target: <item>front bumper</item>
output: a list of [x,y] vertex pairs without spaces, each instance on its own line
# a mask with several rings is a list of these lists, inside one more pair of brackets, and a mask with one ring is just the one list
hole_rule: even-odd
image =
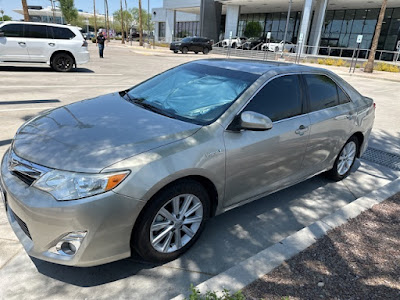
[[170,50],[175,51],[180,51],[181,50],[181,46],[180,45],[170,44]]
[[[8,157],[7,152],[2,160],[0,182],[4,193],[8,219],[12,228],[28,254],[39,259],[65,265],[76,266],[92,266],[106,263],[128,257],[131,253],[130,244],[131,234],[134,223],[145,203],[132,198],[117,194],[111,191],[98,195],[78,200],[68,201],[57,201],[49,194],[29,186],[10,173],[8,169]],[[49,251],[59,242],[62,237],[70,232],[86,231],[87,233],[78,251],[72,256],[59,255]]]

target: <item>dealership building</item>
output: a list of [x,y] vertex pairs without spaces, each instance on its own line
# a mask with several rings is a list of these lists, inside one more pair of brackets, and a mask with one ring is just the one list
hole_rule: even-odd
[[[163,8],[156,8],[152,10],[155,27],[155,35],[157,40],[167,42],[187,36],[204,36],[212,39],[216,42],[231,36],[243,36],[247,25],[251,22],[258,22],[262,29],[261,36],[265,36],[269,31],[273,40],[281,41],[284,37],[288,13],[290,7],[289,21],[286,41],[297,43],[299,38],[302,37],[303,43],[316,50],[318,46],[353,48],[357,46],[357,36],[364,35],[360,47],[364,49],[370,49],[381,6],[383,0],[242,0],[163,0]],[[397,43],[400,39],[400,0],[388,0],[388,3],[382,27],[378,48],[382,50],[395,51]]]

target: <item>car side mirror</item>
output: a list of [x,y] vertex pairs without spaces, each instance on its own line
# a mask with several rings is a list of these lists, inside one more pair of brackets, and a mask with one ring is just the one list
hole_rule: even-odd
[[4,37],[5,36],[4,31],[0,30],[0,37]]
[[247,111],[243,112],[235,118],[234,122],[227,128],[229,129],[238,131],[242,129],[256,131],[263,131],[271,129],[273,126],[273,124],[270,118],[262,114],[251,111]]

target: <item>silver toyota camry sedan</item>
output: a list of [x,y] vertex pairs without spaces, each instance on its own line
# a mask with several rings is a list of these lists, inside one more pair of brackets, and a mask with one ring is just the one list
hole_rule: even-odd
[[51,262],[75,266],[93,266],[129,257],[134,250],[147,261],[165,262],[176,258],[189,249],[198,238],[207,219],[235,207],[295,184],[325,171],[333,180],[340,180],[348,175],[356,158],[363,154],[374,122],[375,106],[372,99],[363,96],[338,76],[326,70],[289,64],[244,60],[198,60],[171,69],[127,90],[74,103],[45,112],[25,123],[17,132],[1,163],[1,191],[10,224],[29,255]]

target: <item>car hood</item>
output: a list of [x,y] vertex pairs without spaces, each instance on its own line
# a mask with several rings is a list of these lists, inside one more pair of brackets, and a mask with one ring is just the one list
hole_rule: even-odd
[[18,130],[13,143],[13,148],[16,154],[29,161],[51,168],[80,172],[99,172],[105,167],[127,158],[185,138],[195,133],[201,126],[166,117],[144,109],[123,99],[118,93],[114,93],[75,103],[46,112],[29,121]]

